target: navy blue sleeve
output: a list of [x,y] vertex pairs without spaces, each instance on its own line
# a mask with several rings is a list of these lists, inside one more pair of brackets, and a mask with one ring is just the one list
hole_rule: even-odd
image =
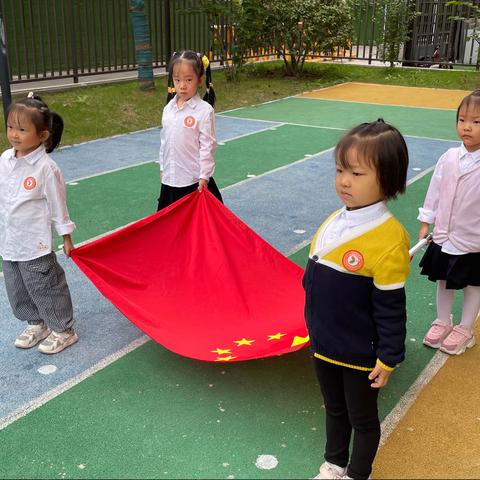
[[393,368],[398,364],[404,360],[405,354],[406,322],[406,303],[405,288],[401,288],[392,290],[380,290],[374,286],[372,295],[373,315],[378,337],[377,352],[377,358],[387,366]]

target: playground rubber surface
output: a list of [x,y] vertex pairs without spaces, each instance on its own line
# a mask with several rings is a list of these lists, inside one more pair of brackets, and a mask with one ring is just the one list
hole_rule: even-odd
[[[71,287],[80,342],[51,358],[36,352],[15,350],[12,342],[23,326],[11,315],[3,285],[0,289],[2,332],[0,339],[0,478],[312,478],[322,462],[325,438],[323,401],[315,381],[308,348],[285,356],[233,364],[196,362],[174,354],[147,338],[98,293],[72,262],[59,255]],[[215,178],[222,189],[226,205],[271,244],[301,266],[306,263],[308,242],[327,215],[340,205],[334,191],[333,149],[340,136],[353,125],[381,117],[397,126],[406,137],[410,153],[409,184],[406,194],[391,204],[392,211],[406,227],[414,244],[418,226],[416,217],[436,161],[443,151],[458,144],[455,134],[455,106],[467,92],[357,84],[352,83],[216,115],[219,140]],[[420,276],[416,258],[407,285],[408,310],[407,357],[379,395],[383,437],[372,478],[480,478],[480,425],[478,368],[479,346],[454,359],[424,346],[421,340],[435,314],[435,285]],[[79,245],[154,212],[159,189],[158,156],[159,128],[67,147],[54,154],[67,179],[70,213],[78,228],[73,239]],[[456,303],[454,314],[458,319],[461,304]]]

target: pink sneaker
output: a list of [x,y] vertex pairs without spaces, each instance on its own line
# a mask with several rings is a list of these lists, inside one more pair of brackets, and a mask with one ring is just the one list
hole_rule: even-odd
[[441,347],[443,340],[449,335],[453,328],[452,317],[450,317],[450,323],[445,323],[437,319],[433,321],[430,328],[423,339],[423,343],[428,346],[433,348],[437,348]]
[[476,342],[473,334],[469,331],[465,329],[458,325],[454,327],[450,334],[443,340],[440,350],[446,353],[453,355],[459,355],[465,352],[466,349],[474,346]]

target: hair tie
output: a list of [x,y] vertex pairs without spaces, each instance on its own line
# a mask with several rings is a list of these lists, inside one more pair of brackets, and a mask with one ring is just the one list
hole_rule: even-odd
[[204,54],[202,58],[201,58],[204,68],[206,69],[208,68],[210,63],[208,57],[205,55]]
[[168,87],[168,93],[171,94],[176,93],[176,91],[174,87]]
[[381,117],[377,119],[377,123],[385,123],[383,118]]
[[27,96],[28,99],[34,99],[34,92],[32,91],[30,91]]

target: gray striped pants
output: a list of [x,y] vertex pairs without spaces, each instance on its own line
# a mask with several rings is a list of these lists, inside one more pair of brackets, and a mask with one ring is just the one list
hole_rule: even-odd
[[67,284],[64,270],[58,262],[55,253],[51,252],[50,254],[28,261],[3,261],[4,277],[7,295],[15,317],[30,324],[37,324],[43,321],[52,331],[61,332],[73,327],[73,308],[69,288]]

